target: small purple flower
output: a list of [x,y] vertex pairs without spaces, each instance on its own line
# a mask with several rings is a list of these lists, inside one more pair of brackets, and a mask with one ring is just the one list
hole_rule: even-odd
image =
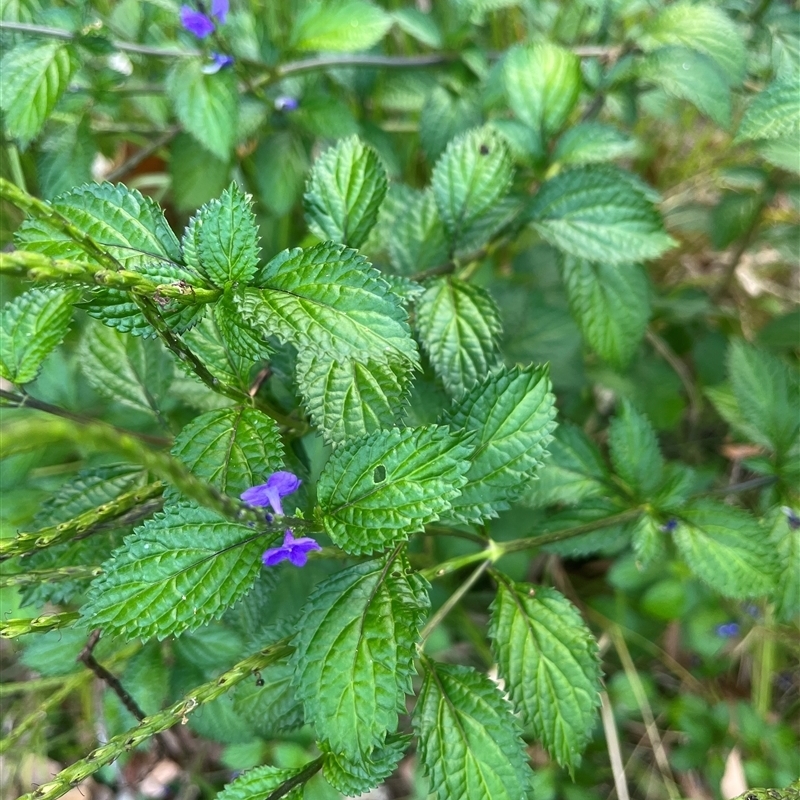
[[211,52],[211,63],[203,66],[202,71],[205,74],[214,74],[218,72],[222,69],[231,65],[234,63],[234,58],[228,55]]
[[211,0],[211,17],[200,11],[196,10],[186,5],[181,6],[180,11],[181,24],[188,32],[201,39],[208,37],[215,29],[215,21],[220,25],[224,24],[229,8],[229,0]]
[[667,522],[660,526],[660,530],[665,533],[673,533],[676,529],[678,525],[678,520],[674,518],[670,518]]
[[281,503],[281,498],[294,492],[299,488],[301,481],[292,473],[285,471],[279,471],[270,475],[266,483],[250,488],[240,495],[241,499],[249,505],[259,507],[271,506],[276,515],[284,515]]
[[284,112],[296,111],[299,106],[299,101],[296,97],[282,95],[274,99],[274,107],[277,111]]
[[718,625],[715,630],[718,636],[725,638],[731,638],[738,635],[740,628],[737,622],[730,622],[730,623]]
[[782,506],[781,511],[786,515],[788,524],[791,530],[796,530],[800,529],[800,517],[795,513],[793,509],[787,506]]
[[291,530],[286,529],[283,544],[277,547],[267,549],[262,556],[263,565],[269,567],[274,566],[284,560],[289,560],[294,566],[303,567],[307,562],[309,552],[322,550],[321,546],[314,540],[308,537],[295,538]]

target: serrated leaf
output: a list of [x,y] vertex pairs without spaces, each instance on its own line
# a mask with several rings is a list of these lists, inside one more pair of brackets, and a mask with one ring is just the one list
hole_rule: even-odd
[[140,411],[159,416],[160,404],[167,396],[174,374],[173,363],[160,341],[143,339],[123,334],[95,323],[86,328],[80,344],[79,355],[83,373],[94,388],[104,397]]
[[563,262],[564,283],[570,308],[585,340],[600,356],[613,365],[624,368],[638,349],[645,332],[650,314],[650,287],[647,275],[639,264],[622,264],[610,265],[567,256]]
[[577,101],[581,86],[580,61],[572,52],[552,43],[541,41],[526,46],[518,45],[509,51],[503,62],[503,76],[506,94],[511,108],[518,119],[537,131],[544,139],[561,129],[567,120]]
[[730,89],[724,73],[710,57],[684,47],[672,46],[658,49],[644,57],[639,64],[638,71],[640,77],[660,87],[670,95],[691,102],[696,108],[722,127],[726,127],[730,124],[731,112],[731,100]]
[[179,459],[194,473],[229,495],[238,496],[246,489],[264,482],[270,474],[281,469],[283,465],[283,447],[278,427],[274,420],[256,409],[241,406],[208,412],[199,416],[182,429],[176,438],[171,451],[174,456]]
[[375,150],[361,141],[358,137],[348,137],[326,151],[314,162],[304,196],[304,205],[310,228],[320,239],[333,241],[357,248],[365,241],[369,232],[377,221],[379,209],[388,189],[388,181],[385,168]]
[[319,738],[324,739],[332,752],[354,761],[366,759],[397,726],[398,713],[405,710],[404,695],[410,693],[418,631],[428,609],[426,584],[420,577],[403,574],[401,563],[390,559],[370,561],[352,566],[323,581],[314,591],[304,608],[291,661],[295,670],[295,689],[304,704],[306,718],[314,723]]
[[457,94],[445,87],[437,86],[428,94],[420,113],[420,142],[428,162],[432,163],[439,157],[453,138],[480,125],[482,120],[480,100],[476,93],[468,90]]
[[307,5],[295,18],[290,42],[294,49],[302,51],[320,50],[334,52],[351,52],[369,49],[381,39],[391,26],[392,19],[384,10],[367,0],[318,0]]
[[662,482],[664,471],[664,463],[659,444],[654,431],[648,419],[634,408],[628,401],[623,401],[620,409],[609,425],[608,440],[611,460],[617,474],[640,499],[649,499]]
[[508,503],[518,497],[544,459],[548,442],[555,427],[555,409],[548,368],[530,366],[522,368],[499,368],[457,400],[442,416],[440,421],[455,431],[476,432],[467,482],[453,504],[453,518],[466,522],[475,522],[496,516],[498,511],[508,508]]
[[5,127],[11,136],[20,140],[24,145],[37,136],[61,96],[66,89],[75,66],[69,45],[51,41],[37,43],[25,42],[7,51],[0,62],[0,72],[3,76],[3,90],[0,94],[0,107],[4,111],[3,119]]
[[248,526],[226,522],[208,510],[186,506],[172,506],[138,528],[103,566],[104,572],[90,587],[88,603],[80,610],[82,615],[92,627],[102,627],[106,633],[123,634],[128,638],[163,638],[196,628],[218,617],[251,587],[261,567],[260,555],[269,542],[269,536],[259,536]]
[[[178,267],[182,261],[180,246],[160,208],[152,199],[144,197],[138,190],[128,188],[121,184],[91,183],[73,189],[57,198],[51,204],[54,210],[59,213],[101,245],[126,269],[133,269],[159,262],[156,269],[165,269],[170,266]],[[84,262],[93,260],[80,247],[63,233],[40,219],[27,219],[16,234],[17,242],[24,248],[55,258],[62,258]]]
[[[216,800],[262,800],[284,783],[298,775],[303,769],[288,769],[267,765],[250,769],[230,783],[216,796]],[[303,800],[303,783],[282,796],[287,800]]]
[[[392,220],[391,234],[388,238],[388,248],[392,265],[400,274],[409,275],[446,263],[449,255],[445,231],[437,209],[432,190],[418,191],[408,189],[408,194],[403,198],[404,202]],[[392,199],[394,187],[389,195],[389,203]]]
[[350,359],[332,360],[321,355],[305,352],[299,356],[297,364],[297,381],[306,406],[314,422],[321,430],[327,442],[336,444],[392,427],[398,413],[405,405],[410,374],[406,367],[400,363],[368,361],[364,363]]
[[611,125],[594,122],[583,122],[569,128],[559,139],[553,154],[554,162],[569,165],[575,165],[611,161],[621,158],[634,156],[640,150],[637,141]]
[[553,533],[567,530],[589,523],[603,525],[593,531],[573,536],[541,546],[544,552],[554,553],[566,558],[583,558],[589,555],[598,554],[605,556],[615,556],[630,545],[633,523],[624,521],[619,523],[617,516],[628,507],[621,506],[618,500],[611,500],[606,497],[593,497],[582,501],[580,505],[548,513],[546,517],[537,527],[537,533]]
[[547,447],[550,455],[539,472],[536,480],[531,483],[524,496],[525,505],[536,508],[558,503],[577,504],[583,500],[605,494],[609,474],[600,452],[588,436],[579,427],[566,423],[560,423]]
[[339,792],[348,797],[357,797],[381,785],[395,770],[409,745],[411,737],[398,734],[390,734],[381,746],[372,751],[369,758],[357,760],[348,759],[342,755],[329,752],[324,742],[319,744],[326,755],[323,770],[323,775],[328,783]]
[[357,359],[401,359],[416,365],[418,356],[407,322],[407,314],[396,296],[368,261],[354,250],[331,243],[322,243],[305,250],[297,248],[284,251],[269,262],[256,277],[256,288],[249,288],[235,295],[235,300],[245,318],[267,335],[275,335],[301,349],[307,348],[324,356],[342,356]]
[[269,665],[260,671],[258,678],[238,684],[234,692],[234,710],[240,715],[262,736],[270,738],[281,732],[290,730],[300,727],[304,721],[302,705],[292,686],[293,669],[287,661],[280,661]]
[[492,612],[489,631],[498,668],[514,707],[521,715],[523,725],[532,729],[534,735],[562,766],[567,766],[571,772],[579,765],[582,752],[589,741],[600,700],[600,667],[597,643],[575,607],[562,594],[551,588],[515,583],[500,577],[496,597],[491,606]]
[[170,147],[169,169],[171,177],[171,193],[177,208],[182,211],[193,211],[219,195],[229,183],[230,164],[227,159],[222,159],[207,149],[189,134],[181,133],[175,139]]
[[418,698],[413,720],[419,743],[420,759],[430,783],[431,793],[439,800],[525,800],[530,797],[531,771],[527,761],[517,722],[510,707],[497,688],[487,677],[468,667],[425,662],[425,679]]
[[498,340],[501,330],[499,311],[494,301],[486,290],[451,277],[444,277],[431,282],[417,302],[415,319],[421,342],[429,357],[434,370],[451,396],[458,397],[468,388],[483,378],[496,363],[499,355]]
[[470,446],[464,443],[464,436],[454,436],[446,427],[429,426],[378,432],[338,448],[323,469],[317,488],[318,500],[322,510],[322,522],[332,541],[348,553],[359,554],[377,552],[400,542],[450,511],[452,502],[459,494],[469,467]]
[[234,182],[219,198],[211,201],[202,207],[192,222],[192,236],[200,269],[216,286],[227,287],[237,282],[246,282],[254,275],[258,267],[259,241],[258,231],[251,205],[251,197],[243,192]]
[[257,331],[252,330],[240,313],[231,295],[226,294],[214,305],[213,316],[217,331],[227,350],[254,363],[265,359],[271,354],[271,349],[263,336]]
[[721,9],[709,4],[699,3],[679,2],[664,7],[647,25],[643,35],[637,38],[637,43],[647,52],[666,45],[680,45],[705,54],[717,63],[732,84],[739,86],[745,77],[746,65],[746,51],[744,39],[739,27]]
[[787,510],[797,518],[797,510],[789,508],[781,508],[773,511],[766,521],[770,528],[770,541],[775,550],[779,569],[773,596],[776,602],[776,613],[780,619],[790,622],[800,614],[800,528],[790,520]]
[[771,593],[774,589],[777,569],[774,546],[769,540],[769,533],[752,517],[744,511],[714,500],[700,500],[682,510],[678,526],[673,535],[678,550],[694,573],[722,595],[733,598],[746,598],[757,597]]
[[779,359],[763,349],[753,347],[740,340],[735,340],[729,348],[727,360],[729,377],[739,411],[748,424],[758,431],[760,440],[766,440],[777,453],[784,453],[792,447],[800,433],[800,416],[797,411],[800,400],[800,381],[797,374]]
[[[202,361],[215,378],[225,383],[248,392],[251,385],[251,374],[254,363],[250,358],[228,349],[215,315],[206,318],[184,336],[186,343],[194,354]],[[183,373],[190,377],[194,377],[192,372],[180,362]]]
[[544,183],[529,206],[528,216],[534,227],[546,241],[570,255],[612,265],[657,257],[676,243],[664,230],[661,219],[643,185],[634,180],[630,174],[609,165],[591,165],[565,171]]
[[751,100],[739,127],[736,140],[759,139],[772,139],[782,137],[790,137],[794,140],[800,132],[800,99],[798,95],[796,83],[792,81],[771,83]]
[[166,80],[166,91],[174,106],[176,115],[188,133],[195,137],[204,147],[221,160],[227,161],[236,142],[238,119],[238,109],[236,78],[233,70],[222,70],[214,74],[203,73],[204,60],[193,58],[177,59]]
[[662,562],[667,553],[666,544],[667,533],[658,521],[648,514],[644,514],[639,520],[633,530],[632,546],[638,563],[643,570],[651,565]]
[[435,49],[440,49],[443,45],[441,32],[433,15],[414,8],[399,8],[391,12],[394,21],[401,30],[421,43]]
[[80,297],[80,291],[75,289],[64,290],[55,287],[42,289],[30,289],[5,305],[0,313],[0,375],[15,384],[22,385],[30,382],[37,376],[44,360],[62,341],[68,330],[72,319],[73,305]]
[[46,200],[50,200],[73,187],[91,181],[91,168],[97,151],[97,147],[91,131],[89,115],[87,114],[76,120],[70,120],[65,124],[48,127],[46,138],[41,144],[41,149],[37,162],[37,169],[41,196]]
[[434,167],[432,178],[432,188],[440,216],[450,237],[451,250],[466,251],[480,246],[490,239],[507,213],[501,202],[507,193],[513,176],[513,167],[506,143],[493,129],[487,127],[468,132],[452,141]]

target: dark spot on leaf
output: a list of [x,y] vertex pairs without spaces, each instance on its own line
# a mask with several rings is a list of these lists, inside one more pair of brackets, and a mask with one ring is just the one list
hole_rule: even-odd
[[375,484],[383,482],[386,478],[386,469],[384,465],[379,465],[374,469],[373,478]]
[[490,150],[489,146],[485,144],[481,144],[480,149],[480,151],[479,149],[481,155],[485,155],[489,154]]

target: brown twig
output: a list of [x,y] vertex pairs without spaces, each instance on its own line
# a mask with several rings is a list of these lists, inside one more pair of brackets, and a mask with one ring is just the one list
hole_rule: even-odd
[[137,167],[143,161],[162,147],[168,144],[177,136],[180,131],[180,126],[173,126],[155,140],[136,152],[122,164],[104,177],[111,183],[118,180]]

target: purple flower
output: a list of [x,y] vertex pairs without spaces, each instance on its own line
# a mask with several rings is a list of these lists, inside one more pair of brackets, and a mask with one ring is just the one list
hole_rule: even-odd
[[277,547],[267,549],[262,556],[263,565],[269,567],[274,566],[284,560],[290,561],[294,566],[301,567],[305,565],[310,551],[318,551],[322,549],[316,541],[308,537],[295,538],[291,530],[286,529],[283,544]]
[[725,638],[731,638],[738,635],[740,628],[737,622],[730,622],[730,623],[718,625],[715,630],[718,636]]
[[665,533],[673,533],[676,529],[678,525],[678,520],[674,518],[670,518],[667,522],[660,526],[660,530]]
[[795,513],[793,509],[787,506],[782,506],[781,511],[786,515],[788,524],[791,530],[796,530],[800,529],[800,517]]
[[285,96],[281,95],[274,99],[274,107],[277,111],[284,112],[288,112],[295,111],[299,106],[299,102],[297,98],[290,96]]
[[181,24],[188,32],[201,39],[208,37],[215,29],[215,20],[220,25],[224,24],[229,8],[229,0],[211,0],[211,17],[186,5],[181,6],[180,11]]
[[211,63],[206,65],[201,69],[204,74],[214,74],[218,72],[222,69],[231,65],[234,63],[234,58],[228,55],[211,52]]
[[241,499],[249,505],[259,507],[271,506],[276,515],[284,516],[281,502],[281,498],[296,491],[302,483],[294,474],[286,471],[279,471],[270,475],[266,483],[250,488],[240,495]]

